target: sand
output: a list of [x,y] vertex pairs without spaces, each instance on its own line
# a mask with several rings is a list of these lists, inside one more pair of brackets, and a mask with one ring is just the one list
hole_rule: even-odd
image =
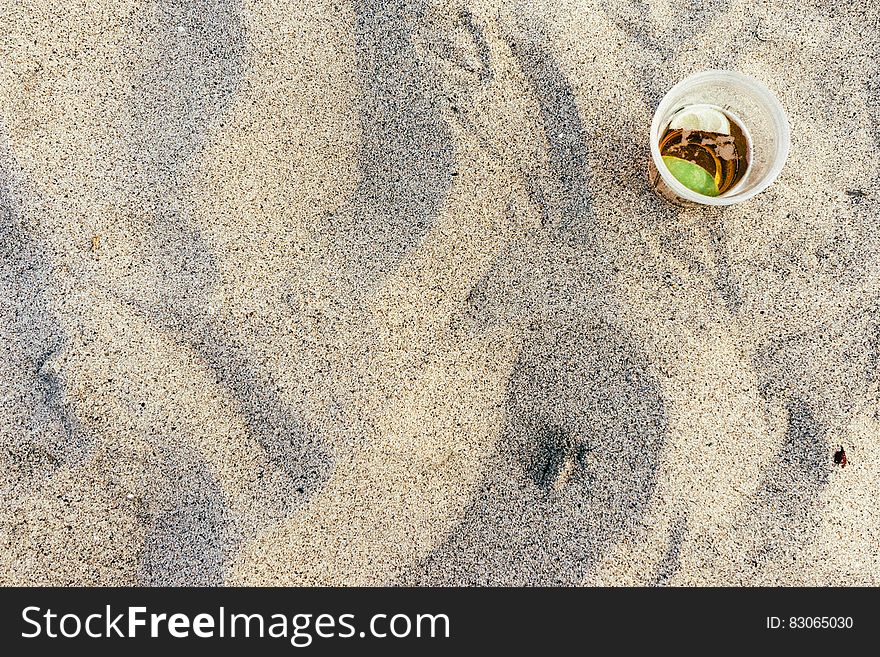
[[[435,2],[209,0],[138,2],[33,0],[0,8],[0,584],[835,585],[880,584],[880,388],[880,239],[877,232],[880,143],[880,11],[874,2],[629,1]],[[776,184],[749,202],[721,209],[680,208],[653,195],[646,182],[649,122],[660,97],[679,79],[708,68],[735,69],[759,78],[777,94],[790,119],[793,150]],[[847,467],[833,463],[839,445],[846,449]]]

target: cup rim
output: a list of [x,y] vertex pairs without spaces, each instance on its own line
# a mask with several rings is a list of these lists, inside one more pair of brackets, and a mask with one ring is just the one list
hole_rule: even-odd
[[[650,142],[652,157],[659,174],[670,189],[681,198],[704,205],[721,206],[736,204],[749,199],[763,191],[775,181],[784,166],[788,156],[790,145],[790,129],[786,114],[777,97],[763,83],[752,77],[737,71],[723,70],[708,70],[690,76],[675,84],[662,98],[655,111],[651,125]],[[777,146],[774,163],[761,182],[744,192],[725,196],[712,197],[699,194],[687,188],[670,174],[662,160],[659,148],[659,134],[662,117],[669,101],[684,88],[698,82],[706,80],[718,80],[719,78],[728,80],[746,87],[770,107],[773,121],[780,135]]]

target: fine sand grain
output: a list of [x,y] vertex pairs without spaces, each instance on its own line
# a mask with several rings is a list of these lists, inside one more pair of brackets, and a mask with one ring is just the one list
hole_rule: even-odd
[[[632,1],[241,0],[9,2],[0,8],[0,584],[401,584],[824,585],[880,583],[880,382],[880,68],[880,13],[875,2]],[[793,136],[789,161],[775,185],[745,204],[712,210],[678,208],[651,194],[645,176],[652,111],[672,83],[708,67],[740,70],[767,83],[787,110]],[[840,445],[847,451],[846,468],[833,463]]]

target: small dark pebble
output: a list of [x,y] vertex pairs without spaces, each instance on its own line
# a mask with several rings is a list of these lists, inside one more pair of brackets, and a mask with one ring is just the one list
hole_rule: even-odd
[[842,468],[846,466],[847,462],[846,454],[843,446],[839,446],[841,447],[834,453],[834,463]]
[[853,190],[846,190],[845,194],[850,197],[853,203],[860,203],[868,194],[862,190],[855,189]]

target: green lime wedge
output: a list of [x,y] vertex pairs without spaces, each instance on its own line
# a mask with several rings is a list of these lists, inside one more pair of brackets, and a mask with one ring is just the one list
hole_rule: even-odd
[[718,196],[719,191],[714,179],[705,169],[698,165],[683,159],[671,156],[663,156],[663,161],[672,175],[687,188],[699,194],[707,196]]

